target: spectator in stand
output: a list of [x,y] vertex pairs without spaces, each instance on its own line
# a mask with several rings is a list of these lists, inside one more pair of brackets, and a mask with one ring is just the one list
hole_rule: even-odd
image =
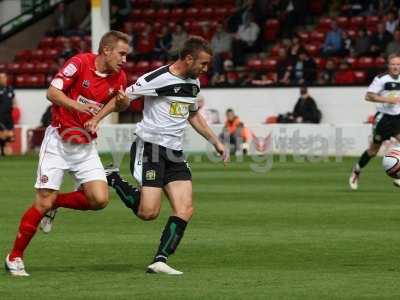
[[65,60],[67,60],[71,57],[75,55],[79,52],[76,48],[73,48],[71,43],[69,39],[66,39],[65,44],[64,42],[64,47],[62,52],[61,55]]
[[287,50],[284,48],[280,48],[278,52],[277,76],[277,79],[278,83],[283,84],[289,84],[290,82],[290,77],[292,69],[292,62],[290,58],[289,58],[287,54]]
[[167,26],[163,26],[160,33],[158,34],[155,49],[155,55],[157,59],[166,60],[168,56],[168,52],[170,51],[172,44],[172,36]]
[[344,61],[342,62],[341,62],[339,66],[339,70],[336,72],[335,79],[335,84],[344,84],[346,85],[355,83],[356,78],[353,71],[350,68],[349,70],[349,65]]
[[277,77],[276,73],[273,73],[272,72],[265,74],[261,74],[251,81],[251,85],[256,86],[265,86],[272,85],[277,83]]
[[293,112],[293,117],[294,123],[320,123],[321,117],[321,113],[317,106],[315,100],[309,95],[307,87],[304,86],[300,88],[300,97],[295,105]]
[[316,79],[316,64],[313,58],[309,57],[306,51],[300,51],[297,59],[293,61],[291,72],[291,82],[295,84],[301,85],[305,84],[309,85],[314,83]]
[[332,59],[328,59],[325,66],[321,72],[319,73],[318,84],[325,85],[327,85],[334,84],[335,80],[335,63]]
[[307,15],[306,14],[307,1],[301,0],[284,0],[280,2],[284,10],[282,24],[283,25],[282,32],[283,36],[287,37],[291,37],[293,32],[299,25],[303,25]]
[[346,31],[343,31],[342,35],[343,39],[343,54],[346,56],[352,56],[354,55],[354,51],[353,42],[352,40]]
[[215,74],[221,74],[223,70],[223,59],[229,56],[232,50],[232,35],[225,30],[223,25],[219,23],[216,28],[216,31],[213,36],[211,40],[211,47],[213,51],[214,56],[213,57],[213,70]]
[[336,22],[334,21],[333,20],[331,27],[332,25],[332,29],[327,34],[322,48],[322,52],[324,56],[329,56],[342,55],[343,53],[343,41],[342,30],[338,27]]
[[397,15],[396,11],[393,10],[387,13],[386,20],[385,24],[386,30],[392,34],[394,34],[394,33],[397,28],[399,24],[398,16]]
[[247,153],[248,147],[247,143],[249,138],[247,132],[245,129],[244,125],[239,118],[234,112],[232,108],[226,110],[226,120],[222,131],[220,135],[220,139],[225,142],[229,142],[230,146],[230,153],[233,154],[240,150],[245,154]]
[[170,56],[175,57],[177,57],[179,49],[181,49],[188,36],[187,32],[184,29],[183,24],[179,23],[177,24],[176,25],[175,30],[172,34],[172,38],[171,47],[169,52]]
[[66,10],[65,4],[62,2],[58,4],[54,13],[55,23],[55,28],[54,32],[56,36],[59,35],[66,35],[68,31],[70,24],[70,20],[69,15]]
[[303,45],[302,47],[300,39],[297,34],[291,40],[288,48],[290,49],[288,51],[290,59],[296,59],[299,55],[300,52],[304,50]]
[[144,29],[139,33],[135,39],[134,46],[135,54],[135,58],[141,60],[151,60],[154,56],[154,51],[156,44],[156,40],[155,36],[152,31],[153,31],[152,25],[150,23],[146,23]]
[[206,40],[210,42],[212,38],[214,33],[210,26],[209,22],[203,22],[201,25],[201,29],[199,33],[199,35],[205,39]]
[[387,31],[384,23],[379,23],[377,26],[377,30],[373,35],[372,34],[370,51],[371,55],[378,56],[385,52],[387,46],[392,39],[393,38],[392,34],[388,31]]
[[393,40],[387,45],[386,50],[385,52],[388,57],[391,54],[399,52],[400,46],[400,30],[398,29],[394,31]]
[[91,51],[90,47],[89,47],[87,42],[84,40],[80,40],[79,45],[79,53],[84,53],[89,52]]
[[242,25],[240,25],[238,30],[235,36],[235,39],[233,43],[233,60],[236,66],[242,66],[244,63],[246,54],[256,51],[256,43],[259,36],[260,31],[260,27],[253,21],[253,18],[250,14],[249,16]]
[[354,46],[354,55],[358,57],[368,55],[370,54],[369,49],[370,51],[371,44],[371,40],[365,28],[361,28],[358,32],[357,38],[355,39]]

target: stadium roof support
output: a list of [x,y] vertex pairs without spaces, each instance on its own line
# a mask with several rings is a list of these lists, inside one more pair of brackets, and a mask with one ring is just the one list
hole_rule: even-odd
[[109,4],[109,0],[91,0],[91,22],[92,44],[92,48],[93,52],[97,52],[98,46],[101,38],[103,34],[104,34],[110,30],[110,14],[109,10],[110,6]]

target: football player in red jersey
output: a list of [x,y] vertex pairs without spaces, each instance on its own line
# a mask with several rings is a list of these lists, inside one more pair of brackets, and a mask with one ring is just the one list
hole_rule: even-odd
[[[103,36],[99,45],[99,54],[85,53],[76,55],[69,60],[54,78],[47,92],[48,99],[53,103],[52,112],[52,124],[48,127],[41,147],[35,187],[36,191],[36,198],[31,206],[22,217],[16,239],[12,250],[6,258],[5,265],[10,274],[17,276],[29,276],[24,267],[23,258],[24,251],[33,237],[42,218],[47,212],[61,207],[79,210],[97,210],[102,209],[108,204],[108,189],[107,182],[103,167],[94,144],[98,122],[112,111],[118,111],[118,105],[125,96],[124,91],[126,87],[126,76],[122,68],[128,53],[128,36],[122,32],[110,31]],[[77,191],[66,193],[59,193],[65,170],[70,172],[81,188]]]

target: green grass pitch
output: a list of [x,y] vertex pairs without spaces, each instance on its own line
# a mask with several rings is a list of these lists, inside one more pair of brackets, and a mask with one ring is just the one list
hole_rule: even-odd
[[[227,167],[207,162],[192,163],[196,212],[177,253],[169,259],[171,265],[186,272],[182,277],[173,277],[145,274],[145,268],[152,258],[169,211],[168,204],[164,202],[162,214],[155,222],[143,222],[133,216],[112,193],[111,203],[105,210],[97,212],[77,212],[64,209],[57,216],[54,229],[48,236],[39,231],[25,254],[25,262],[31,278],[12,278],[4,273],[0,274],[0,299],[194,299],[400,299],[400,190],[392,186],[391,181],[383,172],[380,159],[373,160],[363,174],[359,191],[349,192],[347,184],[348,174],[354,159],[346,159],[342,162],[298,163],[292,161],[279,163],[276,158],[272,171],[265,173],[255,173],[250,170],[251,161],[233,162]],[[0,159],[0,253],[2,259],[11,247],[21,214],[32,200],[37,157],[31,156]],[[124,160],[123,174],[128,177],[128,160]],[[66,180],[64,191],[72,188],[71,180]]]

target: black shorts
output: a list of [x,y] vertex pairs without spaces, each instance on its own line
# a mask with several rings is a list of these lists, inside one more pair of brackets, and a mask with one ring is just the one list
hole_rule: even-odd
[[400,115],[391,115],[378,112],[375,116],[375,120],[373,128],[373,142],[377,144],[381,143],[386,140],[388,140],[392,137],[394,137],[400,133]]
[[190,180],[192,179],[190,168],[182,151],[173,150],[162,146],[146,142],[145,142],[138,137],[131,147],[131,159],[130,168],[133,176],[141,186],[159,187],[161,188],[173,181]]
[[0,131],[7,130],[12,130],[14,129],[14,125],[13,121],[11,117],[3,117],[5,118],[0,118]]

